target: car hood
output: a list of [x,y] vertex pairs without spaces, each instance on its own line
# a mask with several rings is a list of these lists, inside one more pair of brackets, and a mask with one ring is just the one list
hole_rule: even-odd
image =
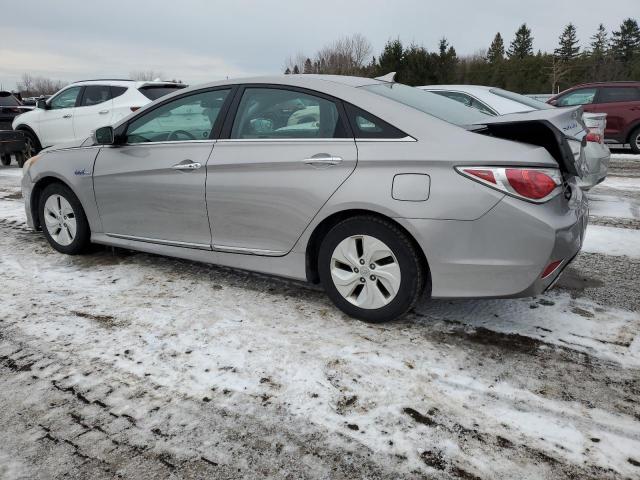
[[42,153],[48,153],[61,150],[77,148],[92,146],[93,145],[90,137],[87,138],[64,143],[51,146],[46,148],[42,150]]
[[474,123],[473,127],[479,132],[486,133],[492,136],[541,146],[547,149],[556,160],[563,171],[576,176],[581,177],[586,174],[586,167],[584,149],[586,140],[587,128],[583,120],[583,107],[573,107],[551,109],[509,114],[493,117]]

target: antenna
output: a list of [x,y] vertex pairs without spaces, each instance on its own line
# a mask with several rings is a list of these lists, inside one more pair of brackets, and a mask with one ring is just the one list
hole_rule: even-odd
[[375,77],[375,79],[381,81],[389,83],[393,83],[395,82],[396,72],[391,72],[379,77]]

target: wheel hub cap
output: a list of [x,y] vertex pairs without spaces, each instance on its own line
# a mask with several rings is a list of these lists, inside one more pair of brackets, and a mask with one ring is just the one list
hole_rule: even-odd
[[44,206],[44,216],[45,226],[49,234],[54,241],[63,246],[67,246],[71,244],[76,236],[77,224],[74,211],[70,204],[65,198],[60,195],[54,194],[47,199]]
[[371,236],[365,235],[354,235],[345,239],[337,245],[332,255],[330,271],[333,282],[339,293],[349,302],[363,309],[377,309],[385,306],[391,302],[397,294],[401,283],[401,275],[399,263],[390,248],[383,242]]

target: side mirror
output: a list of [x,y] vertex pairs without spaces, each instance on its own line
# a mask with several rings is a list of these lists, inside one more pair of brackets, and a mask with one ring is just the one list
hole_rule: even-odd
[[43,98],[39,99],[37,99],[36,104],[36,108],[41,109],[47,109],[47,104],[45,99]]
[[549,100],[548,104],[549,103],[551,105],[556,106],[558,102],[558,100],[554,99],[553,100]]
[[93,134],[94,144],[101,145],[110,145],[114,144],[114,132],[112,126],[107,126],[96,129]]

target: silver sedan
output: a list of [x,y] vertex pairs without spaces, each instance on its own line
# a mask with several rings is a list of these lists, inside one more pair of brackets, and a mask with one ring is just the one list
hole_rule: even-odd
[[[348,315],[368,321],[389,321],[408,312],[420,296],[443,298],[460,297],[514,297],[535,295],[550,287],[581,247],[587,216],[587,204],[576,181],[584,172],[585,129],[580,108],[542,111],[532,117],[490,121],[469,117],[471,111],[457,102],[385,79],[304,75],[289,75],[212,83],[182,90],[148,105],[113,126],[101,128],[83,143],[51,147],[26,163],[22,185],[29,226],[42,231],[53,248],[67,254],[83,253],[90,242],[229,266],[322,284],[332,301]],[[456,124],[442,119],[459,114]]]

